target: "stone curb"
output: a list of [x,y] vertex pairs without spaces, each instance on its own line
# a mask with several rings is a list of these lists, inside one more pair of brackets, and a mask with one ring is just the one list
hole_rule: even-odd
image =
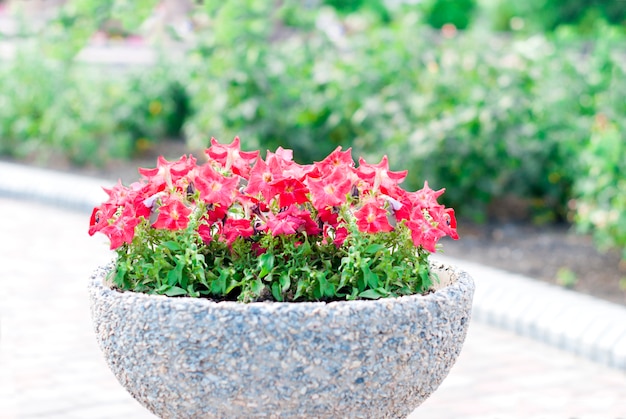
[[455,265],[469,273],[476,282],[473,311],[474,320],[504,329],[545,343],[605,365],[622,370],[626,372],[626,310],[623,306],[523,276],[469,262],[438,255],[433,257],[443,262]]
[[113,182],[94,178],[83,177],[44,169],[30,167],[12,163],[0,162],[0,196],[36,201],[68,209],[84,212],[92,210],[94,206],[98,205],[108,197],[101,187],[106,186],[112,186]]
[[[442,255],[435,255],[434,259],[457,266],[466,271],[474,278],[476,285],[473,308],[473,320],[529,337],[561,349],[626,372],[626,308],[622,306],[519,275]],[[36,201],[54,206],[87,213],[107,198],[101,186],[112,186],[112,181],[78,176],[10,163],[0,162],[0,196]]]

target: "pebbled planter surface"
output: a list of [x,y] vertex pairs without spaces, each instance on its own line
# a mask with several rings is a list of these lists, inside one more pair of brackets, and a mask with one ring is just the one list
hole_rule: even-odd
[[394,299],[324,303],[256,303],[214,302],[203,299],[165,297],[113,290],[103,283],[112,266],[99,269],[91,278],[89,288],[92,315],[98,342],[112,371],[123,386],[144,406],[161,418],[404,418],[435,390],[446,376],[460,352],[470,320],[474,283],[466,273],[447,266],[434,265],[441,280],[441,289],[426,296],[411,296]]

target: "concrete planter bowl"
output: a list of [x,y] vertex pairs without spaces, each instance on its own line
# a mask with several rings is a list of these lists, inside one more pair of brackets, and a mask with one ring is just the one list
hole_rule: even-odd
[[461,350],[470,320],[474,283],[466,273],[444,265],[433,267],[441,280],[436,291],[425,296],[416,295],[393,299],[324,303],[256,303],[214,302],[203,299],[177,298],[116,291],[105,285],[105,279],[112,266],[100,269],[93,275],[89,284],[91,310],[98,342],[113,373],[130,394],[153,413],[162,418],[339,418],[405,418],[438,387],[450,370]]

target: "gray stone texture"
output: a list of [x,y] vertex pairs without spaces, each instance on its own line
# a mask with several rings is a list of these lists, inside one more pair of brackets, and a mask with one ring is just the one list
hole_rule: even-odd
[[253,417],[362,418],[404,418],[428,397],[445,378],[460,352],[469,325],[474,287],[473,281],[466,273],[439,264],[436,269],[441,279],[442,289],[425,296],[411,296],[394,299],[324,303],[256,303],[214,302],[204,299],[172,298],[111,290],[103,281],[111,266],[98,269],[89,282],[91,309],[98,342],[112,371],[120,382],[140,403],[161,418],[249,418]]

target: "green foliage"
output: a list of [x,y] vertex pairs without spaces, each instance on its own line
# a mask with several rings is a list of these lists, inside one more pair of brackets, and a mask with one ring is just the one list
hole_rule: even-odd
[[348,14],[358,12],[363,12],[370,13],[377,17],[382,21],[387,22],[391,17],[383,0],[324,0],[323,4],[331,6],[336,9],[339,13]]
[[77,165],[100,165],[112,158],[128,158],[166,136],[179,136],[184,120],[189,112],[187,95],[179,80],[179,68],[162,63],[151,69],[122,70],[81,64],[74,60],[77,53],[86,45],[92,34],[110,20],[116,20],[124,25],[137,26],[152,10],[156,3],[152,0],[133,2],[118,0],[104,4],[87,0],[73,0],[64,5],[55,19],[43,28],[37,40],[30,38],[25,48],[21,48],[14,60],[3,63],[0,69],[0,103],[4,105],[0,111],[0,153],[19,158],[26,158],[44,161],[53,151],[52,158],[62,157]]
[[[333,148],[319,145],[318,127],[324,123],[314,114],[309,116],[303,113],[304,103],[303,99],[316,84],[312,77],[314,54],[320,51],[322,39],[317,37],[309,42],[317,44],[315,49],[299,36],[288,32],[288,38],[281,41],[272,41],[285,35],[281,11],[273,6],[252,1],[232,1],[211,12],[214,16],[213,25],[201,39],[201,43],[192,54],[192,60],[197,64],[191,76],[189,90],[195,115],[186,126],[187,137],[194,148],[207,144],[207,132],[218,138],[227,138],[239,135],[248,139],[254,148],[261,144],[268,148],[276,148],[280,145],[293,149],[297,155],[318,158],[329,153]],[[278,138],[288,139],[287,143],[278,144]],[[275,22],[274,27],[266,22]],[[295,108],[291,107],[296,103],[300,104]],[[329,50],[333,57],[336,52]],[[315,106],[309,102],[308,107]]]
[[[553,41],[539,36],[521,40],[492,37],[479,32],[465,32],[450,40],[416,25],[420,15],[413,11],[389,26],[372,23],[338,41],[319,31],[295,35],[281,42],[271,41],[271,27],[261,36],[248,36],[246,26],[229,24],[228,20],[217,22],[215,30],[225,37],[220,43],[212,39],[194,53],[199,64],[216,59],[217,65],[199,65],[192,74],[190,91],[196,114],[185,127],[195,148],[207,141],[206,131],[222,139],[238,135],[253,139],[262,147],[286,146],[307,159],[316,160],[339,145],[355,147],[357,153],[372,157],[388,154],[399,167],[410,167],[409,188],[417,188],[421,178],[436,186],[450,185],[445,199],[464,216],[486,221],[488,206],[501,196],[512,195],[525,199],[530,213],[538,221],[566,219],[581,144],[588,138],[599,99],[610,80],[605,69],[616,59],[608,53],[618,40],[607,36],[591,48],[568,39],[566,35]],[[278,138],[288,141],[279,145]]]
[[576,220],[580,229],[585,232],[592,232],[600,247],[604,249],[614,247],[623,249],[623,257],[626,261],[626,139],[624,135],[626,125],[622,119],[618,124],[607,120],[605,116],[600,116],[594,128],[593,134],[583,154],[584,174],[577,180],[576,189],[578,195]]
[[117,0],[104,2],[89,0],[71,0],[64,4],[60,9],[57,17],[46,25],[40,36],[42,50],[49,56],[68,61],[72,60],[80,50],[86,46],[92,35],[110,21],[119,22],[125,29],[136,29],[148,17],[158,3],[158,0]]
[[[603,21],[613,25],[622,25],[626,20],[626,7],[621,0],[529,0],[522,2],[515,2],[504,0],[491,1],[487,9],[494,29],[501,30],[517,29],[526,32],[541,32],[552,31],[560,27],[569,26],[576,28],[577,32],[585,34],[592,33],[599,22]],[[520,28],[515,28],[515,19]]]
[[579,145],[577,157],[581,166],[575,177],[575,186],[573,196],[576,201],[576,213],[575,220],[581,232],[592,232],[599,246],[604,249],[614,247],[622,250],[623,259],[626,260],[626,138],[624,134],[626,130],[626,83],[626,70],[623,59],[623,52],[613,46],[615,42],[623,42],[623,38],[614,31],[604,32],[603,42],[598,42],[594,51],[587,63],[593,68],[587,75],[586,82],[593,94],[592,99],[595,106],[595,112],[590,135]]
[[[122,288],[142,292],[149,292],[171,296],[186,295],[198,298],[201,289],[205,293],[217,285],[212,283],[218,279],[212,277],[210,272],[207,272],[207,261],[204,256],[199,250],[202,244],[200,237],[191,229],[179,231],[175,234],[170,231],[143,228],[141,235],[136,237],[132,244],[132,253],[128,245],[118,250],[117,268],[113,281]],[[219,254],[215,254],[215,259],[209,262],[214,264],[220,262]],[[143,223],[147,226],[148,222],[144,219]]]
[[556,283],[566,288],[574,288],[578,282],[578,278],[575,272],[565,267],[561,267],[557,272],[555,277]]
[[470,26],[476,7],[476,2],[473,0],[432,0],[426,2],[426,12],[425,17],[428,24],[435,28],[440,28],[446,24],[452,24],[459,29],[465,29]]
[[83,165],[87,164],[100,165],[113,158],[128,158],[143,150],[151,144],[168,136],[179,136],[183,122],[188,113],[188,99],[179,79],[178,67],[169,66],[164,63],[152,69],[139,69],[127,72],[113,71],[109,69],[45,59],[32,51],[26,51],[11,62],[5,63],[0,67],[0,153],[18,158],[26,158],[44,161],[52,151],[54,157],[63,156],[74,164]]
[[42,137],[41,122],[43,116],[55,101],[56,93],[55,82],[64,83],[65,77],[62,66],[53,64],[44,65],[29,55],[18,55],[13,63],[0,65],[0,153],[17,157],[24,157],[40,150],[45,141]]
[[246,302],[269,300],[278,301],[325,301],[381,298],[422,293],[432,285],[432,279],[428,267],[426,252],[415,249],[408,229],[399,229],[393,232],[368,236],[358,232],[355,225],[349,242],[339,250],[335,245],[310,240],[305,234],[275,237],[266,235],[260,244],[267,247],[267,252],[257,256],[254,242],[240,238],[232,244],[232,250],[222,241],[214,240],[206,245],[195,231],[198,222],[194,221],[184,230],[172,231],[147,228],[147,221],[143,220],[132,243],[116,250],[118,257],[113,281],[121,289],[172,296],[180,295]]
[[[625,214],[621,184],[624,172],[621,134],[626,128],[624,52],[624,30],[608,24],[624,22],[626,8],[621,1],[544,0],[478,2],[477,16],[487,13],[497,29],[510,29],[513,17],[523,27],[512,37],[471,29],[446,40],[423,24],[429,20],[434,26],[435,6],[453,8],[458,17],[473,6],[440,0],[399,7],[382,20],[369,18],[383,1],[324,1],[342,12],[333,17],[342,36],[316,27],[317,8],[304,9],[301,1],[263,2],[248,0],[203,3],[202,8],[209,24],[206,31],[197,33],[199,44],[189,52],[184,66],[161,65],[138,72],[109,74],[77,66],[69,61],[103,22],[119,16],[132,28],[147,14],[154,1],[141,1],[141,13],[126,13],[128,2],[122,0],[105,5],[87,0],[70,1],[57,21],[47,27],[44,51],[65,61],[51,61],[27,52],[0,66],[0,153],[20,157],[57,150],[79,164],[103,162],[111,155],[127,157],[164,136],[179,136],[181,128],[193,149],[206,145],[210,136],[221,138],[245,137],[252,148],[288,147],[305,160],[318,160],[339,145],[350,146],[367,158],[378,158],[387,153],[397,168],[410,168],[407,188],[416,189],[424,178],[434,187],[448,187],[445,199],[462,217],[488,221],[491,208],[504,196],[513,195],[525,202],[536,222],[567,219],[572,198],[578,201],[576,221],[584,231],[594,231],[602,245],[626,248],[621,218],[610,214]],[[557,28],[552,34],[525,35]],[[593,43],[580,33],[594,33]]]

